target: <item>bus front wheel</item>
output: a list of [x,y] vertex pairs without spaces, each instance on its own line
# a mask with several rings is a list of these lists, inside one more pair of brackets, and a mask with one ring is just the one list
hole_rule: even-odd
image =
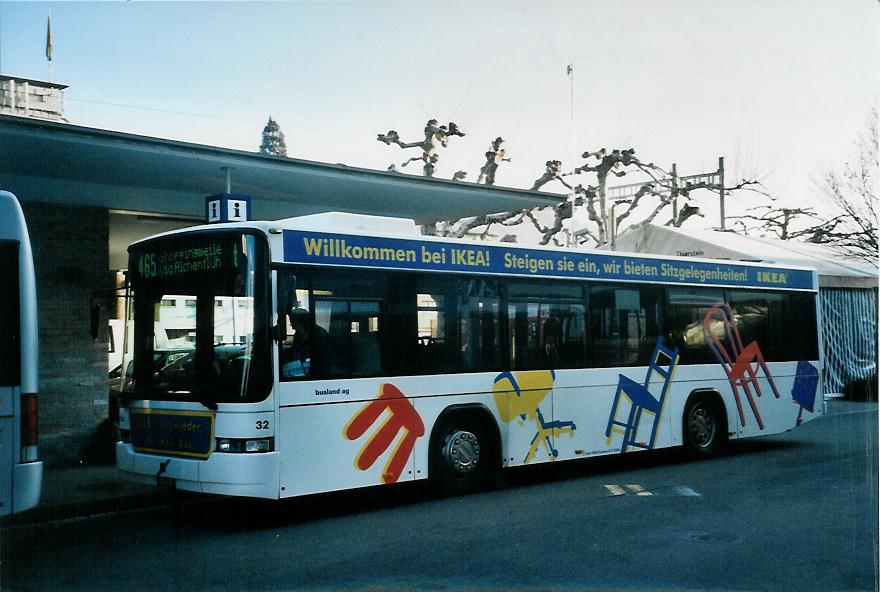
[[442,419],[432,435],[429,474],[442,493],[457,494],[475,490],[489,485],[496,469],[494,461],[497,455],[491,433],[483,424],[470,414],[457,413]]
[[686,447],[691,454],[699,458],[707,458],[719,455],[723,452],[727,442],[727,425],[723,404],[718,397],[708,394],[691,396],[685,407],[683,422],[684,442]]

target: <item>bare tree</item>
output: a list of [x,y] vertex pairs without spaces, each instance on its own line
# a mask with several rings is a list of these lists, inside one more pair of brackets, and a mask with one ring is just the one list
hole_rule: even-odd
[[810,242],[828,244],[839,248],[853,256],[877,266],[878,256],[878,186],[878,166],[878,110],[874,108],[869,118],[867,128],[855,141],[855,155],[852,161],[844,164],[842,170],[831,169],[826,171],[820,183],[820,189],[834,207],[836,215],[826,222],[807,229],[811,232]]
[[803,218],[809,218],[815,220],[823,220],[817,214],[813,208],[775,208],[771,205],[762,205],[746,210],[748,212],[754,212],[736,216],[728,216],[727,219],[733,221],[736,228],[744,234],[751,234],[756,232],[763,235],[770,234],[779,239],[784,240],[810,238],[815,234],[815,226],[797,230],[793,227],[800,226]]
[[[429,119],[424,130],[424,141],[406,142],[401,141],[398,132],[390,129],[386,134],[377,134],[377,140],[389,145],[393,143],[403,149],[414,148],[419,148],[423,151],[421,156],[410,158],[400,165],[405,167],[412,162],[422,162],[424,176],[433,177],[435,170],[435,166],[439,159],[438,147],[447,147],[449,140],[452,136],[464,137],[465,133],[461,131],[455,123],[450,121],[448,125],[438,125],[437,119]],[[394,165],[390,165],[389,170],[395,170]],[[461,180],[460,177],[454,180]],[[460,176],[456,172],[456,177]]]
[[[640,218],[633,226],[650,223],[680,198],[684,203],[679,213],[668,221],[666,225],[679,226],[692,216],[702,215],[697,207],[687,203],[693,191],[700,189],[730,192],[739,189],[748,189],[763,192],[757,180],[743,180],[734,186],[722,188],[720,184],[701,181],[680,186],[670,174],[653,163],[644,163],[636,157],[634,149],[603,150],[587,151],[582,155],[588,162],[567,174],[561,174],[561,162],[548,160],[546,173],[533,184],[533,190],[552,180],[558,180],[573,191],[573,200],[566,200],[554,205],[518,211],[471,217],[452,222],[437,223],[425,231],[447,236],[459,237],[469,234],[476,234],[482,238],[489,234],[491,226],[495,224],[507,227],[528,223],[540,233],[540,244],[562,244],[562,233],[566,221],[574,215],[586,214],[583,226],[578,232],[577,241],[583,244],[590,243],[601,245],[611,241],[611,223],[619,229],[626,219]],[[629,173],[639,173],[649,178],[635,190],[633,194],[625,199],[609,203],[607,183],[611,179],[623,177]],[[585,174],[596,174],[596,185],[578,185],[573,188],[561,178],[573,174]],[[653,207],[646,213],[643,209],[636,215],[637,208],[649,204]]]
[[[597,181],[597,186],[580,187],[580,191],[575,191],[583,194],[588,218],[595,225],[595,232],[586,227],[581,235],[600,245],[609,242],[609,223],[619,224],[632,214],[640,204],[643,197],[650,195],[658,199],[658,205],[643,223],[651,222],[673,200],[672,189],[668,173],[652,163],[643,163],[636,157],[634,148],[608,151],[604,148],[594,152],[587,151],[581,156],[589,161],[574,170],[574,174],[595,173]],[[652,179],[642,185],[631,198],[618,202],[627,208],[618,216],[613,210],[613,205],[609,208],[607,194],[607,185],[609,176],[622,177],[633,171],[640,171]],[[590,159],[595,159],[595,164],[589,164]],[[609,212],[614,220],[609,217]]]
[[505,156],[505,149],[500,146],[504,141],[502,137],[497,137],[491,144],[489,149],[485,154],[486,162],[481,169],[476,183],[485,182],[486,185],[494,185],[496,172],[501,163],[512,161]]
[[853,161],[845,163],[841,170],[831,168],[825,171],[819,183],[819,189],[833,207],[834,215],[829,219],[824,219],[812,208],[788,208],[765,205],[749,210],[743,216],[730,216],[739,230],[745,233],[769,234],[783,240],[796,239],[832,246],[854,257],[868,262],[876,267],[878,255],[878,177],[878,144],[877,113],[876,108],[869,119],[867,128],[855,142],[856,149]]

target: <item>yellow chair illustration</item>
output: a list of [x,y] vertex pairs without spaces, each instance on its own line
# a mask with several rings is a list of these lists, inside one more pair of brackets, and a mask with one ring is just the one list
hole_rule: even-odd
[[517,372],[503,372],[495,378],[493,389],[496,405],[503,421],[509,423],[518,417],[522,422],[531,421],[536,425],[537,431],[531,441],[530,447],[524,461],[527,464],[536,457],[539,446],[543,445],[549,455],[555,460],[558,456],[558,451],[553,444],[553,439],[566,432],[572,437],[576,427],[572,421],[546,421],[540,409],[540,404],[552,390],[556,373],[550,369],[545,371]]

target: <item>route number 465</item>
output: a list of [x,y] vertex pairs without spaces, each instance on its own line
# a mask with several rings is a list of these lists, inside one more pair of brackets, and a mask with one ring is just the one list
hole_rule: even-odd
[[143,254],[139,262],[138,270],[141,277],[146,278],[155,278],[157,275],[157,267],[154,253]]

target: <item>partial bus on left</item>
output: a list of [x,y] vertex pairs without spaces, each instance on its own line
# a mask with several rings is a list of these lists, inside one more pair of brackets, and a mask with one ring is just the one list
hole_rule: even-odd
[[43,464],[38,458],[38,428],[37,379],[38,341],[36,291],[33,260],[29,236],[23,213],[17,198],[9,192],[0,191],[0,515],[7,515],[33,508],[39,503],[42,483]]

